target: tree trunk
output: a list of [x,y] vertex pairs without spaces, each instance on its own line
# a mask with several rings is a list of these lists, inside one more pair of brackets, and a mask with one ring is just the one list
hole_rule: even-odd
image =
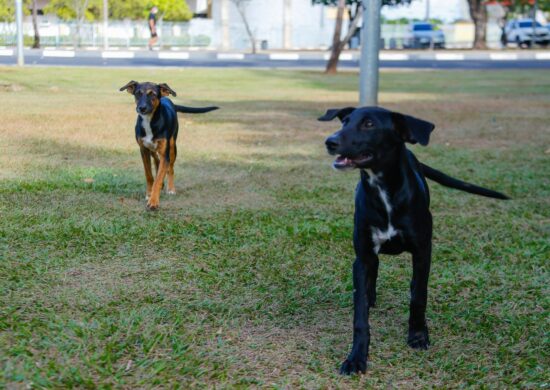
[[337,71],[337,67],[339,59],[340,54],[343,49],[343,45],[341,43],[341,35],[343,19],[343,16],[345,8],[345,0],[338,0],[338,7],[335,28],[331,50],[331,55],[326,67],[325,73],[330,74],[335,74]]
[[347,34],[342,41],[339,39],[335,50],[334,41],[332,47],[331,56],[327,64],[326,68],[325,73],[332,74],[337,73],[337,66],[339,59],[340,54],[351,39],[354,35],[357,30],[359,19],[362,17],[363,9],[361,6],[356,9],[355,15],[351,21]]
[[32,5],[32,20],[34,32],[34,40],[32,48],[40,48],[40,38],[37,19],[37,0],[33,0]]
[[239,13],[240,14],[244,24],[251,43],[252,54],[256,54],[256,40],[250,28],[248,21],[246,17],[245,10],[243,4],[239,2],[236,2],[235,4]]
[[487,49],[486,40],[487,14],[486,6],[484,0],[468,0],[470,15],[474,23],[475,27],[475,35],[473,49]]

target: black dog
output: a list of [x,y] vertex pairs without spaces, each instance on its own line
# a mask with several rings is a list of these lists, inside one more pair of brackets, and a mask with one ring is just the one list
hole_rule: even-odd
[[351,352],[340,368],[342,375],[366,371],[370,337],[368,320],[369,308],[374,306],[376,301],[376,285],[379,263],[378,254],[399,254],[405,251],[412,254],[413,265],[408,336],[408,346],[417,349],[427,349],[430,343],[425,315],[427,302],[427,287],[431,261],[432,239],[432,218],[429,208],[430,199],[426,177],[445,186],[484,196],[501,199],[508,199],[505,195],[452,178],[418,161],[406,147],[405,142],[427,145],[435,125],[422,120],[376,107],[332,109],[318,120],[328,121],[338,117],[342,123],[342,129],[327,138],[326,145],[329,154],[338,156],[333,164],[335,169],[360,168],[361,176],[356,190],[355,203],[354,232],[353,236],[356,259],[353,265],[354,305],[353,344]]
[[[134,96],[138,115],[135,130],[136,140],[139,146],[143,162],[147,185],[146,189],[147,209],[155,210],[159,207],[160,195],[165,176],[168,175],[168,194],[176,194],[174,180],[174,168],[177,152],[176,143],[179,127],[177,113],[205,113],[219,108],[217,107],[194,108],[174,104],[167,96],[176,96],[176,92],[165,83],[157,84],[149,82],[139,83],[135,81],[130,81],[119,90],[126,91]],[[153,157],[156,168],[156,175],[153,179],[151,165],[151,157]]]

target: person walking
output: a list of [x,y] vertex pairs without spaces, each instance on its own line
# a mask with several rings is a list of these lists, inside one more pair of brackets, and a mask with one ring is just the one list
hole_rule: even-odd
[[148,23],[151,35],[151,37],[148,44],[149,50],[153,50],[153,45],[157,42],[158,38],[156,27],[156,15],[158,12],[158,8],[157,6],[153,6],[150,11],[148,19]]

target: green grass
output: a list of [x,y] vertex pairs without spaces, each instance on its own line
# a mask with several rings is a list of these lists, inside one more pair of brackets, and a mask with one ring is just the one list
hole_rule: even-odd
[[[549,386],[548,297],[548,260],[550,256],[550,73],[545,71],[475,72],[383,72],[381,83],[382,105],[433,121],[437,126],[429,148],[413,147],[419,159],[452,175],[505,192],[515,199],[507,202],[485,199],[431,185],[435,226],[433,266],[430,281],[428,316],[433,347],[427,352],[412,352],[406,344],[410,258],[406,255],[381,258],[378,307],[371,314],[372,338],[368,373],[362,377],[342,378],[336,372],[351,343],[352,289],[351,279],[353,191],[358,174],[338,174],[332,170],[322,142],[338,125],[314,120],[327,108],[355,104],[357,74],[346,73],[331,78],[315,72],[244,70],[218,70],[1,68],[2,123],[0,137],[0,388],[110,388],[266,387],[271,388],[462,388],[544,388]],[[175,198],[162,194],[160,212],[145,212],[145,184],[138,150],[133,139],[134,108],[131,97],[116,90],[131,79],[166,82],[178,92],[177,103],[221,105],[222,109],[205,115],[182,117]]]

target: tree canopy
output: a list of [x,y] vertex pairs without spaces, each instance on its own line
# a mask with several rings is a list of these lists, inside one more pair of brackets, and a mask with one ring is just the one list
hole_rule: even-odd
[[[517,13],[527,12],[527,11],[531,10],[534,4],[534,0],[494,0],[488,3],[498,3],[503,6],[507,7],[510,12]],[[544,11],[550,11],[550,0],[538,0],[537,5],[538,9]]]
[[98,18],[101,11],[99,0],[51,0],[44,9],[44,13],[53,13],[61,19],[64,20],[72,20],[80,18],[83,18],[89,21],[92,21]]
[[170,21],[186,21],[191,19],[193,15],[188,6],[185,0],[126,0],[122,1],[110,1],[109,8],[109,12],[112,19],[124,19],[128,18],[134,20],[147,18],[151,8],[156,5],[159,9],[159,15],[163,20]]
[[[108,5],[109,7],[109,17],[116,20],[125,19],[146,19],[152,7],[156,5],[159,9],[159,17],[167,21],[186,21],[191,19],[193,15],[188,6],[185,0],[110,0]],[[84,14],[85,19],[91,21],[101,18],[103,4],[103,0],[51,0],[44,10],[47,13],[53,13],[63,20],[71,20],[80,16],[82,8],[85,7]],[[3,2],[13,2],[13,0],[0,0],[0,8]],[[0,18],[2,14],[2,10],[0,9]]]
[[[0,22],[11,22],[15,20],[15,2],[12,0],[0,0]],[[24,0],[23,2],[24,4],[23,11],[26,16],[30,13],[29,8],[32,0]]]

